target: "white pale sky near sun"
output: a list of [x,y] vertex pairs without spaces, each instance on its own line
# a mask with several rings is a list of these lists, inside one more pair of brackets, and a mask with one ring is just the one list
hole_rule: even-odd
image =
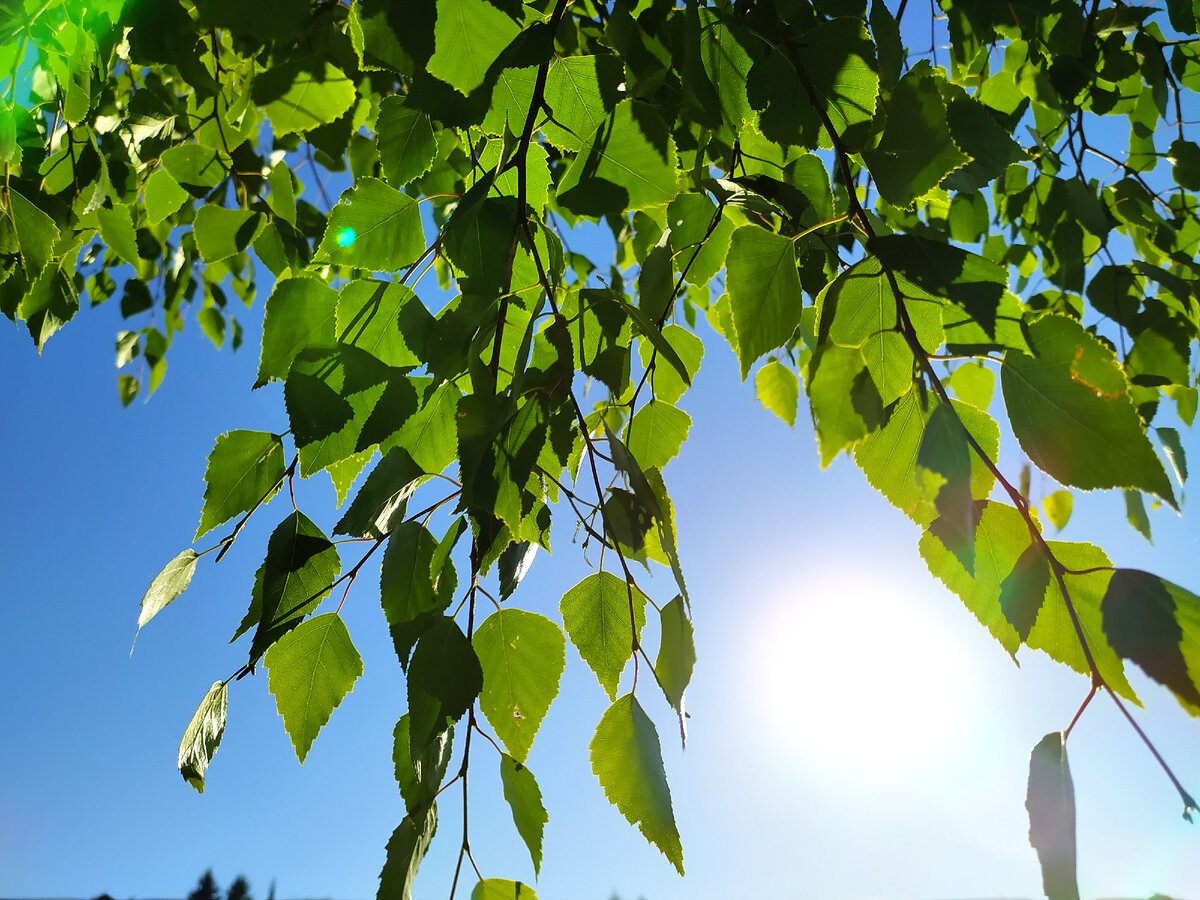
[[[483,874],[531,882],[542,898],[817,898],[826,899],[1039,897],[1042,889],[1024,806],[1028,751],[1046,732],[1064,728],[1088,690],[1086,679],[1026,650],[1013,662],[956,598],[931,577],[917,553],[918,530],[872,490],[845,456],[821,472],[806,412],[792,430],[762,410],[723,341],[702,325],[707,357],[683,405],[695,420],[685,451],[664,473],[678,511],[681,551],[694,603],[698,665],[688,696],[690,742],[682,752],[671,711],[644,679],[637,693],[658,725],[688,872],[684,878],[609,805],[590,770],[586,746],[608,699],[571,647],[561,690],[529,759],[549,809],[544,864],[537,880],[503,802],[490,749],[481,743],[471,777],[471,842]],[[391,773],[391,731],[404,706],[404,685],[370,579],[360,579],[343,610],[366,671],[299,766],[261,673],[232,685],[228,727],[202,797],[184,783],[174,765],[179,736],[207,687],[244,662],[244,643],[228,646],[271,529],[287,512],[284,498],[260,512],[219,567],[205,557],[188,592],[146,628],[129,657],[139,599],[153,575],[192,538],[202,499],[204,460],[217,434],[232,428],[287,430],[279,385],[252,392],[264,290],[250,312],[244,349],[216,351],[191,323],[171,352],[168,376],[153,399],[121,409],[112,370],[112,337],[123,327],[116,304],[85,310],[37,356],[25,331],[0,324],[0,377],[6,385],[0,453],[0,679],[7,689],[0,724],[0,896],[12,898],[181,898],[210,866],[222,887],[243,873],[260,900],[274,881],[278,898],[373,898],[387,838],[404,813]],[[1170,783],[1110,702],[1097,697],[1068,742],[1078,807],[1080,885],[1083,897],[1200,897],[1200,823],[1188,825]],[[1200,592],[1200,539],[1194,511],[1152,510],[1153,548],[1123,522],[1122,498],[1112,492],[1078,496],[1063,539],[1095,541],[1120,565],[1145,568]],[[1132,673],[1144,705],[1137,718],[1193,794],[1200,794],[1200,727],[1159,687]],[[554,554],[540,554],[514,602],[556,618],[560,595],[591,570],[566,524],[554,533]],[[418,899],[447,896],[462,827],[457,792],[441,804],[439,833],[416,881]],[[328,480],[318,477],[296,489],[301,507],[328,529],[336,519]],[[643,583],[661,604],[675,592],[661,572]],[[1014,477],[1023,460],[1012,441],[1002,444],[1001,466]],[[1200,462],[1200,438],[1184,431],[1187,454]],[[1035,500],[1057,486],[1035,474]]]

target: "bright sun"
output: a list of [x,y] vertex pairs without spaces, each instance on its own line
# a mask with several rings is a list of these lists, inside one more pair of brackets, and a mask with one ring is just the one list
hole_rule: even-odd
[[752,636],[754,693],[765,706],[760,712],[808,765],[825,774],[859,781],[894,778],[898,768],[910,774],[947,764],[962,749],[974,691],[972,667],[961,647],[952,615],[937,609],[930,585],[915,587],[889,578],[887,574],[857,571],[847,562],[838,576],[776,584],[769,598],[768,611]]

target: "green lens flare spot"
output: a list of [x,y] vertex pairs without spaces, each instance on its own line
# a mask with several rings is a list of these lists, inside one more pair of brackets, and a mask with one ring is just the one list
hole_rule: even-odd
[[336,240],[339,247],[347,247],[351,245],[356,241],[357,235],[355,229],[348,227],[344,227],[337,233]]

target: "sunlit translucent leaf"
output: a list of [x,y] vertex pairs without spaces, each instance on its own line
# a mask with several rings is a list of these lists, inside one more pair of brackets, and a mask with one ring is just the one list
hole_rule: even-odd
[[957,367],[945,381],[953,389],[958,398],[982,410],[987,410],[994,392],[995,376],[992,370],[981,364],[968,362]]
[[917,478],[925,497],[932,501],[939,518],[932,528],[945,545],[954,552],[968,569],[973,568],[974,548],[974,511],[971,473],[973,453],[966,430],[953,406],[939,402],[928,418],[917,454]]
[[1188,475],[1186,456],[1179,433],[1175,428],[1167,427],[1158,427],[1156,432],[1163,446],[1163,452],[1172,468],[1178,482],[1182,486],[1186,480]]
[[686,383],[673,363],[662,358],[654,349],[654,342],[647,340],[638,342],[639,355],[644,367],[649,367],[653,355],[654,367],[649,378],[649,383],[653,389],[655,398],[672,404],[678,402],[699,370],[704,351],[703,342],[694,334],[682,326],[670,324],[661,329],[661,337],[671,346],[690,379]]
[[1031,756],[1026,804],[1030,819],[1030,842],[1037,852],[1042,869],[1043,889],[1048,900],[1078,900],[1079,893],[1076,881],[1076,816],[1073,785],[1067,760],[1064,732],[1052,732],[1041,739],[1033,749]]
[[434,32],[435,50],[427,65],[429,73],[447,83],[463,94],[468,94],[482,83],[486,72],[504,49],[520,31],[519,25],[508,15],[484,0],[437,0],[437,16]]
[[691,423],[691,416],[671,404],[656,400],[646,404],[634,414],[627,427],[625,444],[643,468],[661,468],[678,454],[687,436]]
[[198,555],[189,547],[173,558],[153,580],[141,601],[141,609],[137,624],[138,631],[164,608],[176,599],[188,586],[194,573]]
[[555,60],[547,75],[544,96],[553,118],[542,125],[542,131],[553,145],[566,150],[579,150],[616,105],[618,97],[618,86],[625,78],[618,58],[607,54],[602,56],[566,56]]
[[162,166],[178,184],[198,188],[211,188],[223,181],[228,174],[225,163],[221,161],[216,151],[208,147],[193,143],[185,143],[164,151],[160,158]]
[[895,206],[905,207],[935,187],[949,173],[968,162],[969,158],[955,144],[947,127],[946,108],[937,84],[939,74],[924,59],[909,70],[892,93],[886,127],[877,147],[862,154],[883,197]]
[[236,430],[219,436],[209,456],[205,476],[204,503],[195,539],[233,517],[250,510],[273,494],[281,484],[285,474],[283,447],[279,436],[264,432]]
[[480,624],[471,639],[483,673],[483,689],[480,695],[480,708],[511,755],[519,762],[524,762],[546,712],[557,694],[565,662],[565,639],[559,627],[545,617],[519,609],[500,609]]
[[430,801],[407,814],[388,840],[386,851],[386,859],[381,874],[377,897],[401,900],[411,900],[413,882],[420,864],[437,830],[437,817],[436,802]]
[[822,467],[827,466],[842,450],[847,449],[876,429],[883,420],[883,405],[859,348],[827,344],[811,364],[808,391],[814,417]]
[[[915,362],[912,351],[898,327],[897,300],[893,284],[900,289],[905,300],[906,314],[922,347],[932,353],[942,341],[941,306],[901,276],[884,268],[878,259],[868,258],[842,273],[818,296],[819,336],[841,346],[860,348],[884,406],[890,404],[911,389]],[[921,299],[909,300],[914,294]]]
[[1006,355],[1001,375],[1002,388],[1015,436],[1032,461],[1063,484],[1086,489],[1116,487],[1136,488],[1156,495],[1175,506],[1173,491],[1128,395],[1126,378],[1111,351],[1073,320],[1049,314],[1028,327],[1037,356],[1032,358],[1014,352]]
[[796,416],[799,393],[799,380],[794,372],[777,361],[769,362],[758,371],[755,380],[756,394],[765,407],[789,425],[794,425]]
[[514,542],[507,547],[498,560],[498,568],[502,601],[512,594],[528,572],[536,556],[538,544],[530,542]]
[[59,237],[59,230],[52,219],[17,190],[13,189],[8,192],[7,197],[21,255],[27,275],[31,278],[36,277],[49,261],[53,247]]
[[660,116],[650,105],[633,100],[623,100],[588,139],[558,185],[558,201],[578,214],[597,215],[666,206],[677,192],[676,171],[678,160],[676,146]]
[[682,848],[673,814],[670,793],[663,766],[658,736],[653,724],[632,694],[626,694],[612,704],[601,719],[589,747],[592,767],[609,801],[633,824],[637,824],[644,836],[670,860],[680,874],[684,874]]
[[1049,520],[1060,532],[1070,519],[1073,508],[1073,496],[1069,491],[1060,490],[1047,495],[1043,501],[1043,507]]
[[655,673],[666,697],[676,711],[682,716],[684,712],[683,697],[691,678],[696,659],[692,624],[686,613],[682,597],[676,597],[660,610],[660,645],[654,668]]
[[142,261],[138,252],[137,239],[129,209],[123,205],[119,204],[112,208],[102,208],[95,211],[99,221],[101,237],[105,244],[125,262],[137,269],[141,267]]
[[1085,574],[1064,573],[1063,581],[1071,598],[1075,613],[1073,618],[1063,600],[1056,578],[1052,577],[1035,623],[1026,640],[1029,647],[1040,650],[1084,676],[1091,674],[1091,665],[1083,652],[1075,626],[1077,620],[1091,651],[1092,660],[1105,682],[1119,694],[1135,703],[1139,701],[1125,675],[1123,663],[1106,637],[1102,623],[1101,604],[1112,575],[1111,562],[1100,549],[1091,544],[1051,541],[1047,544],[1055,557],[1065,568]]
[[746,225],[734,232],[727,258],[727,287],[730,298],[742,378],[746,377],[753,362],[766,353],[783,345],[791,338],[799,323],[802,297],[792,240],[754,225]]
[[[805,46],[804,61],[805,70],[843,144],[854,150],[866,137],[865,127],[875,116],[879,87],[874,43],[868,34],[864,23],[850,15],[833,19],[807,32],[804,37]],[[829,137],[821,131],[821,146],[829,146]]]
[[614,574],[607,572],[599,572],[589,575],[564,595],[560,607],[566,632],[584,660],[594,671],[601,685],[611,698],[615,698],[621,673],[633,653],[634,643],[645,622],[645,596]]
[[229,209],[213,204],[207,204],[198,211],[194,223],[194,232],[197,247],[203,260],[207,263],[215,262],[245,251],[259,235],[267,220],[262,214],[249,210]]
[[269,380],[286,378],[293,360],[306,346],[331,347],[335,338],[335,320],[338,295],[322,281],[312,277],[302,276],[278,281],[266,303],[263,328],[262,351],[256,387],[266,384]]
[[1014,628],[1021,641],[1026,640],[1038,616],[1049,586],[1051,573],[1041,548],[1032,544],[1024,550],[1011,571],[1001,584],[999,603],[1004,616]]
[[479,662],[470,643],[452,618],[443,616],[423,634],[415,649],[408,669],[407,686],[410,722],[410,748],[413,758],[419,758],[466,712],[480,692],[483,677]]
[[1130,569],[1118,569],[1113,573],[1101,605],[1104,632],[1115,651],[1122,657],[1134,661],[1151,677],[1171,690],[1182,705],[1194,715],[1200,715],[1200,598],[1179,586],[1146,572]]
[[520,882],[497,878],[488,878],[477,883],[471,892],[471,900],[537,900],[534,890],[530,887]]
[[278,64],[260,73],[253,81],[253,96],[256,103],[260,104],[270,121],[276,136],[302,131],[308,131],[336,120],[352,107],[356,97],[354,82],[331,62],[310,57]]
[[262,610],[250,651],[250,658],[253,663],[277,640],[300,623],[329,592],[340,568],[340,561],[335,547],[309,518],[299,511],[293,511],[273,532],[268,543],[262,586]]
[[149,224],[156,225],[180,209],[190,195],[165,169],[158,169],[149,176],[144,185],[144,204]]
[[333,533],[381,538],[391,530],[391,518],[397,513],[403,514],[407,500],[427,477],[404,448],[394,448],[385,455],[365,481],[336,527]]
[[178,752],[178,767],[184,779],[200,793],[204,792],[204,774],[220,744],[226,722],[227,704],[227,686],[222,682],[215,682],[207,692],[185,730]]
[[500,757],[500,772],[504,796],[511,809],[515,826],[530,852],[536,875],[540,870],[543,834],[548,815],[543,805],[542,794],[533,775],[526,766],[506,754]]
[[453,744],[453,728],[449,729],[430,744],[422,757],[415,759],[410,754],[410,739],[409,716],[407,712],[399,718],[393,732],[393,753],[394,773],[407,809],[411,812],[432,801],[440,788],[450,761]]
[[425,248],[419,210],[415,201],[379,179],[363,178],[340,201],[331,212],[325,234],[313,260],[377,271],[394,271],[416,261]]
[[408,105],[398,96],[390,96],[381,101],[376,127],[380,161],[385,176],[392,187],[401,187],[428,171],[433,164],[437,150],[437,142],[428,117],[425,113]]
[[1125,501],[1127,522],[1148,541],[1153,544],[1151,526],[1142,495],[1138,491],[1122,491]]
[[363,671],[362,660],[352,642],[343,620],[335,613],[326,613],[304,622],[278,640],[265,654],[264,661],[268,671],[268,684],[299,760],[302,764],[316,736]]
[[412,648],[430,626],[441,620],[441,613],[449,604],[453,584],[439,585],[433,569],[433,560],[437,545],[431,533],[419,522],[407,521],[392,525],[382,564],[380,580],[381,602],[401,665],[407,667]]

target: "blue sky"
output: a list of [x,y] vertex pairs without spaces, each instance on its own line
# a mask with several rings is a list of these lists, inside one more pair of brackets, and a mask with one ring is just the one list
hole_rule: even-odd
[[[1028,751],[1044,733],[1065,727],[1086,692],[1086,680],[1023,650],[1018,669],[957,600],[929,576],[916,551],[917,530],[871,489],[844,457],[822,473],[805,415],[792,431],[761,409],[722,341],[707,332],[708,352],[695,387],[683,403],[696,419],[686,451],[665,472],[677,506],[682,553],[693,595],[699,664],[689,695],[690,741],[681,753],[667,704],[640,691],[659,727],[689,874],[683,879],[606,801],[588,766],[587,745],[606,698],[572,648],[562,688],[529,759],[550,811],[539,896],[682,898],[797,896],[829,898],[1039,896],[1040,878],[1023,807]],[[146,628],[129,658],[140,596],[152,577],[193,535],[202,496],[204,459],[216,435],[232,427],[286,430],[278,387],[251,392],[259,336],[251,325],[241,352],[216,351],[193,325],[172,350],[167,378],[152,400],[120,408],[111,365],[119,312],[114,304],[84,311],[37,355],[23,330],[0,327],[0,375],[8,386],[0,461],[0,564],[5,574],[0,674],[8,688],[0,730],[0,893],[9,897],[182,897],[209,866],[223,886],[244,872],[261,900],[274,879],[279,897],[373,897],[388,835],[404,813],[390,770],[391,730],[404,705],[404,688],[371,580],[360,579],[343,611],[367,670],[299,766],[261,675],[233,684],[227,732],[201,797],[174,769],[179,736],[207,687],[243,662],[244,647],[225,643],[245,608],[268,532],[285,513],[279,501],[251,519],[250,530],[217,567],[206,556],[188,592]],[[1185,824],[1170,784],[1107,700],[1097,698],[1068,743],[1079,808],[1080,883],[1084,896],[1200,896],[1200,829]],[[1200,586],[1200,540],[1194,522],[1154,510],[1154,548],[1124,524],[1119,495],[1081,497],[1063,538],[1100,542],[1117,564],[1144,567],[1194,589]],[[494,763],[481,753],[472,774],[472,844],[484,874],[533,881],[532,869],[500,797]],[[1199,728],[1165,692],[1139,678],[1135,683],[1148,707],[1139,719],[1192,791],[1200,791]],[[562,593],[590,571],[568,528],[559,530],[553,556],[540,555],[515,601],[553,616]],[[418,898],[447,895],[461,826],[455,802],[442,804],[441,829],[416,885]],[[302,507],[326,528],[336,520],[329,483],[319,476],[297,494]],[[648,583],[661,602],[675,593],[661,574]],[[1021,460],[1006,444],[1001,464],[1013,474]],[[1200,460],[1200,441],[1186,433],[1187,452]],[[1034,476],[1034,497],[1055,486]]]

